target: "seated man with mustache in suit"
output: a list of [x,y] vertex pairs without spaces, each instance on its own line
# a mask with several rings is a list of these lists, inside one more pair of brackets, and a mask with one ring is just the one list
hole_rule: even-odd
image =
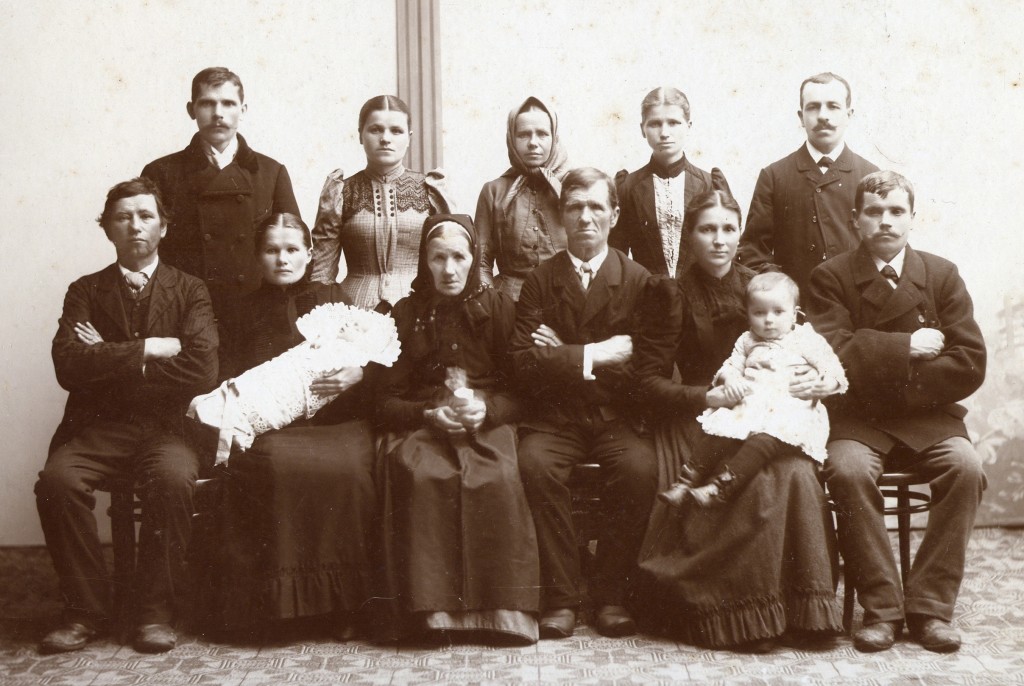
[[57,572],[65,605],[62,623],[41,641],[41,653],[78,651],[104,630],[111,616],[111,591],[93,513],[96,488],[109,488],[112,480],[131,478],[143,504],[136,577],[133,646],[140,652],[165,652],[177,643],[172,623],[175,591],[182,589],[199,458],[184,438],[184,415],[192,396],[211,390],[216,381],[218,333],[208,292],[202,281],[160,261],[157,248],[167,229],[167,219],[155,183],[139,177],[112,187],[99,222],[116,251],[117,261],[98,272],[80,278],[69,287],[51,349],[57,380],[69,393],[63,420],[51,441],[48,458],[34,490],[46,544]]
[[[854,634],[854,648],[866,652],[889,650],[907,622],[911,638],[929,651],[946,652],[958,650],[961,636],[950,624],[964,570],[966,550],[985,482],[981,461],[969,439],[963,419],[967,411],[957,403],[972,394],[985,379],[986,350],[969,295],[954,263],[931,254],[914,250],[907,244],[914,216],[914,192],[909,180],[894,172],[885,171],[868,174],[856,188],[854,218],[861,240],[860,247],[826,262],[812,272],[807,303],[811,324],[829,341],[846,369],[850,391],[836,398],[830,409],[831,430],[823,472],[836,506],[840,550],[845,562],[847,583],[853,584],[864,610],[863,627]],[[876,481],[886,471],[911,472],[928,478],[932,503],[925,532],[904,587],[900,587],[900,577],[884,521],[883,498]]]

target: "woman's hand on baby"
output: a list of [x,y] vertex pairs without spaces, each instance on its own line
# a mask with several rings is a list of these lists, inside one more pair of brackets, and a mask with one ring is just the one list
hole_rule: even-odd
[[809,365],[801,365],[793,368],[793,374],[789,388],[790,395],[801,400],[816,400],[824,398],[834,393],[837,387],[837,383],[834,379],[822,377],[816,369]]
[[730,400],[723,385],[712,387],[706,394],[706,406],[713,409],[733,407],[738,401]]
[[333,371],[324,376],[313,380],[310,385],[310,391],[316,395],[323,396],[339,394],[347,390],[361,381],[363,377],[363,369],[359,367],[350,367]]

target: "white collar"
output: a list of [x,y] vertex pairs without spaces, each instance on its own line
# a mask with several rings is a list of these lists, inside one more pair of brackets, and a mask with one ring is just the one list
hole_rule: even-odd
[[[607,244],[601,251],[587,262],[591,268],[593,274],[596,275],[601,266],[609,254],[609,250]],[[575,270],[579,272],[581,267],[584,263],[584,261],[580,259],[567,250],[567,252]]]
[[[826,153],[824,153],[815,148],[808,140],[805,144],[807,150],[814,162],[820,166],[820,162],[821,158],[826,156]],[[843,152],[845,148],[845,141],[841,141],[832,152],[827,154],[834,163]]]
[[237,154],[239,145],[237,135],[235,135],[228,143],[223,152],[219,151],[203,139],[202,143],[206,154],[209,160],[220,169],[222,169],[229,165],[235,158]]
[[[157,255],[151,263],[139,271],[147,275],[147,279],[152,279],[154,273],[159,263],[159,259]],[[122,275],[125,276],[133,272],[122,265],[118,262],[118,267]]]
[[906,246],[904,246],[897,255],[894,256],[888,263],[876,256],[872,255],[873,260],[877,270],[880,271],[887,264],[892,267],[898,276],[902,276],[902,272],[906,254]]

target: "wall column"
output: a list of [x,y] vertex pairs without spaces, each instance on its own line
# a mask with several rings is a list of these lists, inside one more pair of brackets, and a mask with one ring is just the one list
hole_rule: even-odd
[[410,106],[413,135],[407,158],[407,167],[419,171],[426,171],[442,166],[442,138],[440,60],[440,19],[439,0],[396,0],[397,37],[398,95]]

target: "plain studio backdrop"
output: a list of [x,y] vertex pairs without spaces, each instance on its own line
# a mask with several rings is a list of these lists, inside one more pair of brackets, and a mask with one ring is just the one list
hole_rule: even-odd
[[[956,260],[972,294],[991,352],[1001,348],[1005,299],[1024,293],[1020,218],[1024,212],[1022,59],[1018,45],[1024,12],[1018,2],[903,2],[880,0],[814,3],[737,1],[709,3],[530,0],[501,3],[440,0],[443,165],[461,210],[473,214],[479,187],[508,168],[504,131],[507,112],[531,94],[547,100],[557,109],[571,162],[607,170],[636,169],[650,156],[638,124],[640,99],[656,85],[677,86],[690,97],[693,123],[686,149],[698,166],[722,168],[745,212],[760,168],[796,149],[805,140],[797,118],[799,82],[807,76],[831,69],[851,82],[855,113],[846,138],[851,148],[881,166],[905,173],[917,187],[917,221],[911,244]],[[365,162],[356,132],[358,108],[368,97],[396,90],[396,8],[389,0],[96,2],[3,0],[0,4],[2,86],[0,169],[3,382],[0,412],[3,470],[0,546],[42,543],[31,490],[67,397],[54,378],[49,348],[68,283],[113,261],[114,251],[95,222],[109,186],[138,174],[146,162],[184,147],[196,129],[185,110],[191,78],[200,68],[222,64],[242,76],[249,110],[239,129],[253,147],[287,165],[304,218],[311,223],[324,176],[337,167],[354,174]],[[992,360],[989,382],[1020,362],[1005,358]]]

